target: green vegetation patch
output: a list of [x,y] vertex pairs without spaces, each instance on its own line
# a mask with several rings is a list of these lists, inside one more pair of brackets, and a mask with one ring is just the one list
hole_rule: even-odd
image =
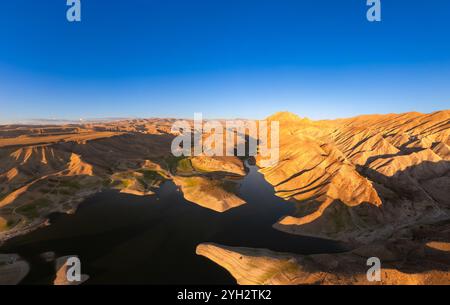
[[190,158],[188,158],[183,156],[177,157],[173,156],[169,156],[164,159],[164,160],[168,167],[169,171],[174,172],[183,173],[187,174],[188,173],[192,173],[194,170]]
[[115,176],[116,178],[125,180],[128,179],[133,179],[134,177],[134,176],[133,172],[128,172],[128,171],[126,172],[122,172],[114,174],[114,178]]
[[0,232],[4,231],[4,230],[8,229],[8,221],[5,219],[1,217],[0,218]]
[[119,185],[122,188],[127,188],[132,185],[133,181],[129,179],[123,179],[125,180],[120,180]]
[[8,229],[12,229],[14,227],[19,223],[19,219],[13,218],[15,219],[9,219],[7,222],[7,227]]
[[82,186],[81,185],[78,181],[74,180],[64,180],[60,182],[60,186],[63,187],[67,187],[75,189],[81,189]]
[[221,171],[217,168],[217,164],[216,167],[213,162],[211,165],[211,167],[209,167],[205,164],[200,163],[202,162],[196,161],[198,162],[191,162],[194,169],[195,170],[202,173],[210,173],[219,172]]
[[179,160],[177,164],[176,171],[182,173],[191,173],[195,170],[194,169],[192,166],[190,159],[186,158]]
[[185,157],[181,157],[169,156],[164,159],[170,170],[175,169],[176,165],[177,165],[179,160],[183,159]]
[[24,205],[16,209],[16,212],[28,218],[37,218],[39,215],[39,211],[44,208],[48,207],[51,203],[49,199],[44,198],[40,198],[42,199],[38,199],[31,203],[26,205]]
[[191,162],[191,164],[194,170],[199,171],[197,172],[208,173],[216,171],[209,168],[202,166],[199,165],[198,162],[195,164]]
[[142,173],[143,177],[142,178],[138,178],[138,181],[145,186],[159,186],[166,178],[164,174],[164,173],[152,170],[146,169],[142,169],[137,172]]

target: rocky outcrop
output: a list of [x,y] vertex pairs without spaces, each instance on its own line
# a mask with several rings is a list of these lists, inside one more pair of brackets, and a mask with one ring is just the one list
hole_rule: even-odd
[[[376,243],[359,247],[351,251],[337,254],[321,254],[303,255],[273,252],[267,249],[256,249],[240,247],[231,247],[208,243],[197,245],[196,253],[208,258],[227,270],[236,280],[238,284],[247,285],[303,285],[307,284],[324,285],[347,285],[351,284],[368,285],[411,285],[450,284],[450,245],[448,241],[429,241],[419,236],[424,233],[429,234],[430,232],[415,232],[415,239],[393,238],[381,243]],[[375,257],[380,260],[380,280],[369,280],[367,274],[372,264],[368,264],[368,259]],[[450,227],[446,224],[440,227],[426,228],[435,234],[434,238],[444,238],[442,232],[448,231]]]
[[0,285],[14,285],[20,283],[25,277],[28,273],[30,269],[29,264],[18,255],[16,254],[0,254]]
[[191,177],[174,177],[174,181],[176,185],[180,186],[182,192],[185,199],[206,208],[219,212],[224,212],[232,208],[245,204],[245,201],[240,198],[235,194],[236,192],[237,186],[235,182],[228,180],[220,180],[197,176],[193,176]]

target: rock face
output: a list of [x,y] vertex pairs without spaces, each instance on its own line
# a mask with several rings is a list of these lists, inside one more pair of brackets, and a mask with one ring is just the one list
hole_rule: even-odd
[[411,113],[367,116],[329,121],[310,121],[285,113],[277,114],[267,119],[280,121],[280,161],[277,165],[260,169],[267,181],[273,185],[278,196],[298,203],[295,214],[287,216],[275,224],[276,228],[290,233],[323,237],[356,243],[364,243],[387,238],[400,228],[420,223],[431,223],[449,218],[450,162],[448,161],[450,140],[450,110],[429,114]]
[[29,264],[18,255],[16,254],[0,254],[0,285],[14,285],[19,283],[28,273],[30,269]]

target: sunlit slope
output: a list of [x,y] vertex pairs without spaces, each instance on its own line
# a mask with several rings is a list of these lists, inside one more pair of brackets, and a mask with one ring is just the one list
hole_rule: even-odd
[[449,139],[450,131],[450,110],[427,114],[414,113],[360,116],[355,118],[316,122],[300,118],[288,113],[278,113],[268,119],[280,121],[280,161],[277,165],[261,169],[267,181],[273,185],[278,196],[298,202],[296,214],[285,217],[276,224],[277,228],[291,233],[313,235],[349,241],[353,240],[365,242],[391,235],[396,229],[421,221],[428,222],[448,218],[450,203],[449,199],[450,181]]

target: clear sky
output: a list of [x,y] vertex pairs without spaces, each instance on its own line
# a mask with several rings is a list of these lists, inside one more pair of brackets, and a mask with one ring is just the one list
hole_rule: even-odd
[[82,0],[82,22],[70,24],[66,19],[66,0],[6,0],[0,2],[0,122],[9,122],[32,118],[68,119],[118,117],[193,117],[193,112],[203,112],[205,117],[231,118],[235,117],[262,118],[276,111],[287,110],[315,119],[343,117],[366,113],[381,113],[415,111],[428,112],[450,108],[450,0],[382,0],[382,23],[369,23],[366,18],[367,0]]

